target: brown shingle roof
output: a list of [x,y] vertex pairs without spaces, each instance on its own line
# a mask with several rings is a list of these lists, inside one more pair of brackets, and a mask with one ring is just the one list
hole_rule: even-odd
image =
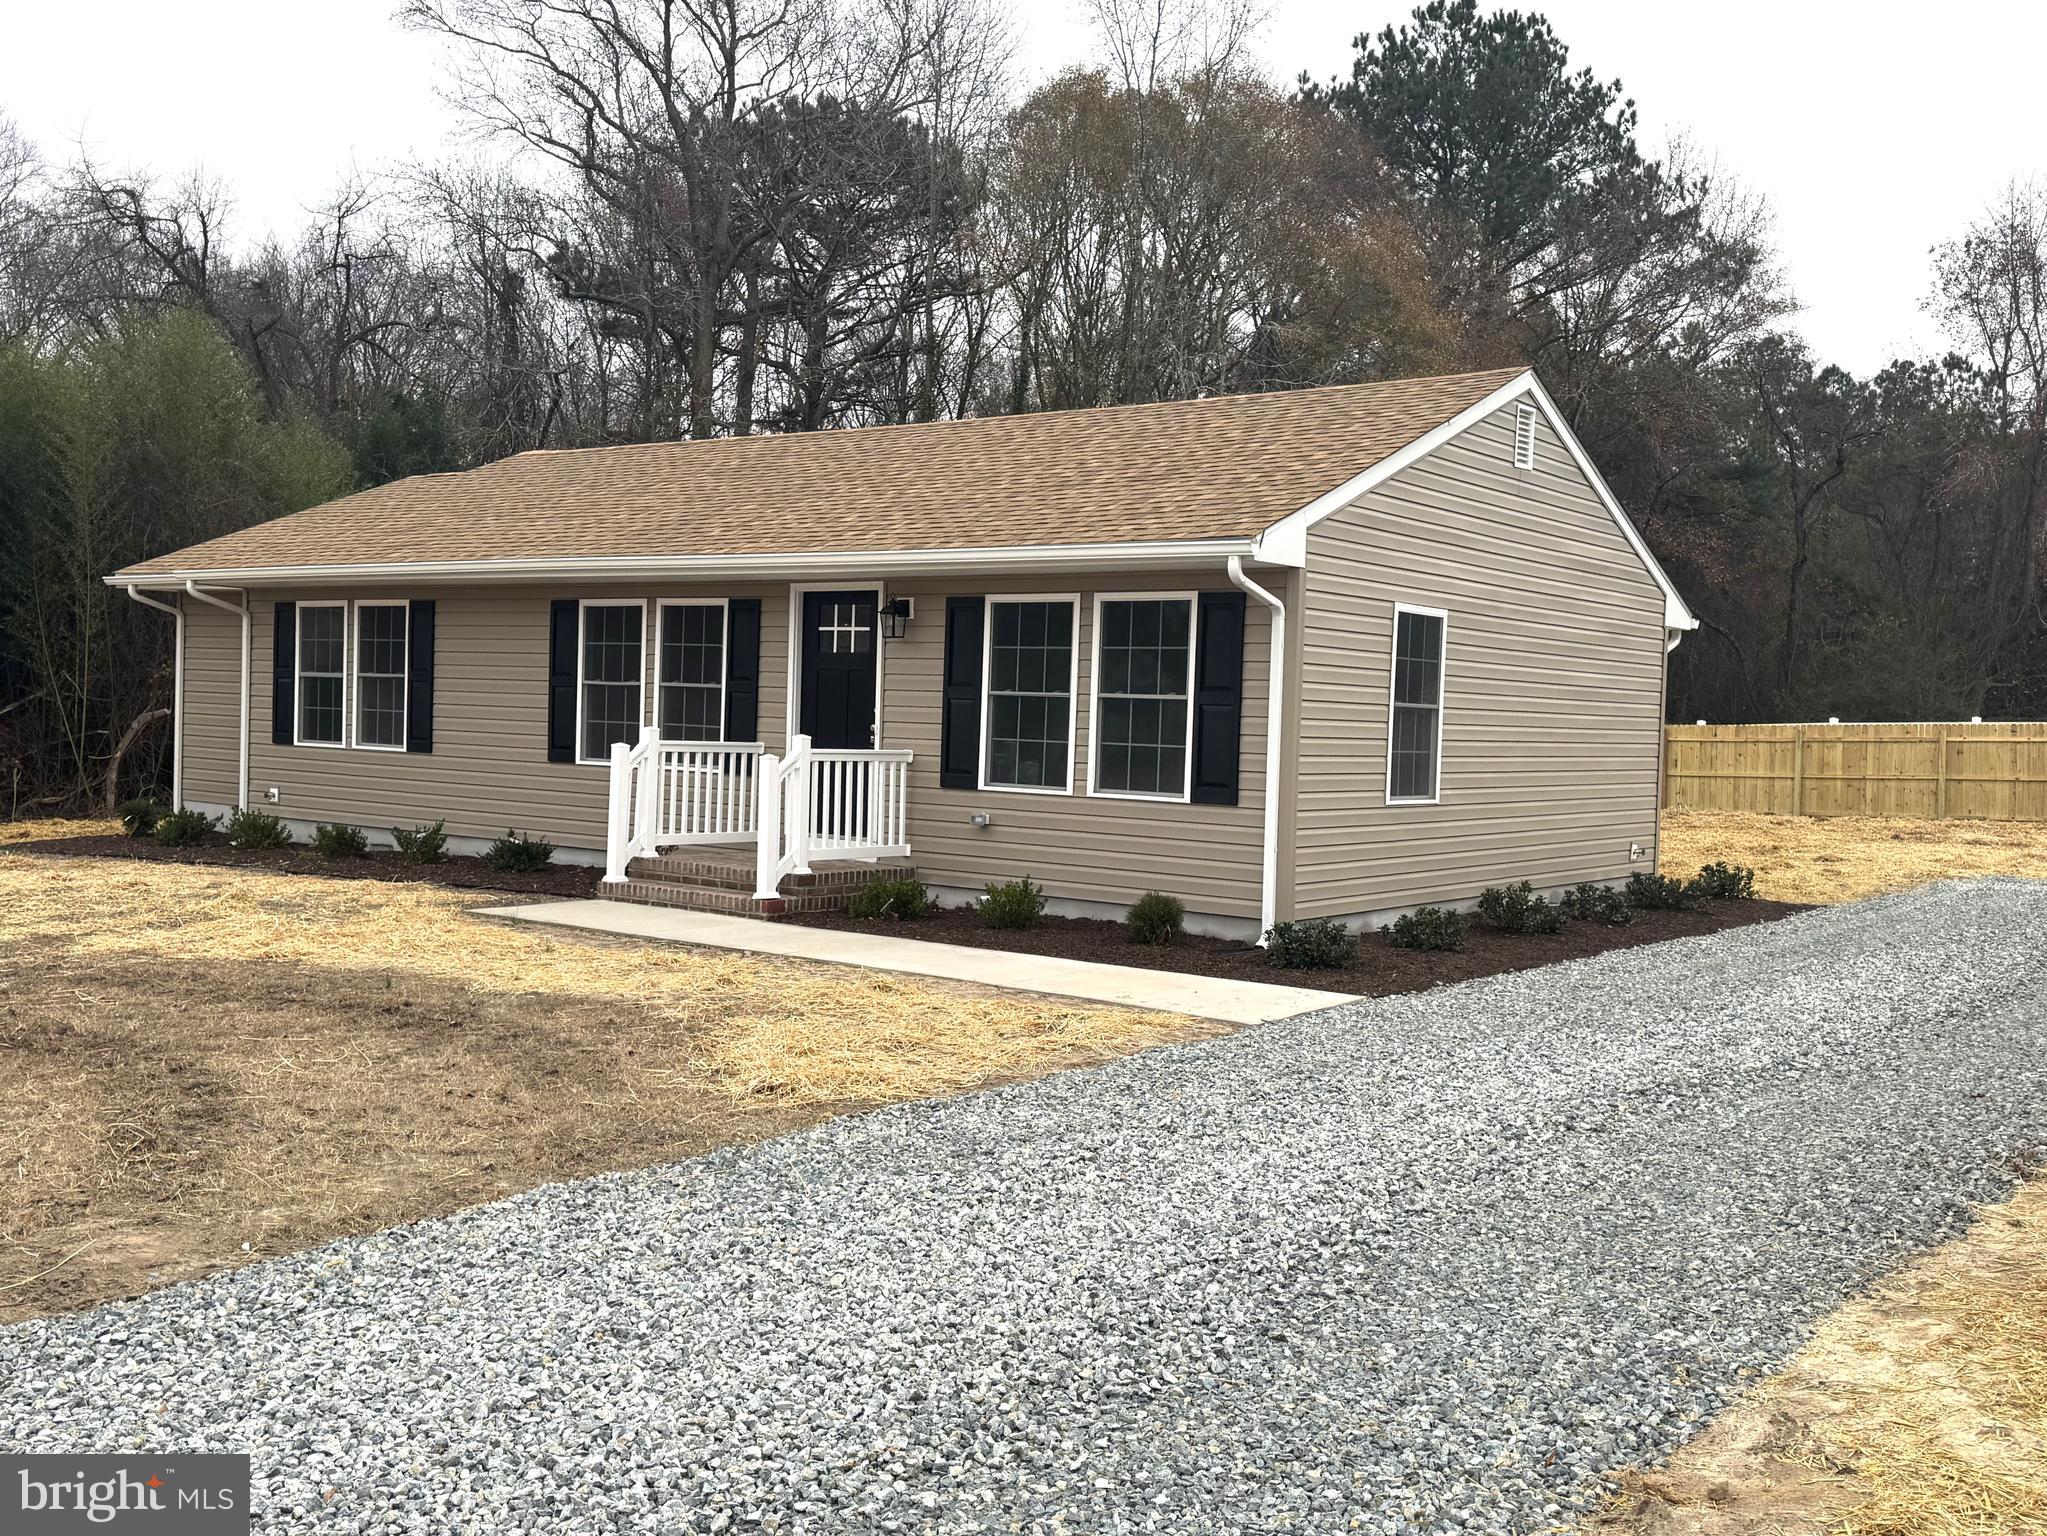
[[423,562],[918,551],[1251,537],[1520,376],[1516,369],[1425,379],[852,430],[522,453],[469,472],[407,478],[139,563],[122,575]]

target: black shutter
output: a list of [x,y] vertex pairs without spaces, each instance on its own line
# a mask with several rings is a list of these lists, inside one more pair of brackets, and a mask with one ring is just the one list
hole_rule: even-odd
[[296,605],[292,602],[276,602],[274,609],[272,700],[272,743],[289,746],[294,740],[296,616]]
[[972,790],[978,787],[981,691],[985,602],[983,597],[951,597],[947,599],[939,783],[943,788]]
[[758,705],[760,649],[761,600],[754,598],[732,599],[728,602],[728,621],[724,737],[729,742],[753,742],[759,739]]
[[1190,797],[1193,803],[1233,805],[1238,803],[1243,654],[1246,593],[1236,590],[1199,593],[1198,641],[1195,674],[1194,762]]
[[575,743],[577,654],[579,639],[579,603],[573,599],[552,601],[549,651],[547,761],[568,763],[576,761]]
[[435,603],[431,600],[415,600],[408,604],[408,663],[406,751],[431,754],[433,747],[435,652]]

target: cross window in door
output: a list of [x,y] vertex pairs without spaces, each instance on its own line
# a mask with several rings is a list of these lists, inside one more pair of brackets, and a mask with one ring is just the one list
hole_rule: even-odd
[[832,602],[823,605],[819,611],[817,630],[820,651],[827,654],[862,654],[870,648],[873,617],[872,605],[852,602]]

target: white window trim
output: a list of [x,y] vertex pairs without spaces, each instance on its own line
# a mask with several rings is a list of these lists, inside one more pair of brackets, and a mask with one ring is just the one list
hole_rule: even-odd
[[[1074,772],[1078,713],[1078,673],[1082,644],[1078,631],[1081,599],[1079,593],[990,593],[984,599],[983,650],[981,673],[979,750],[977,780],[979,789],[988,792],[1071,797],[1075,792]],[[991,742],[991,727],[993,608],[999,604],[1024,604],[1029,603],[1066,603],[1071,609],[1073,627],[1069,684],[1068,752],[1064,787],[991,784],[988,777]]]
[[[355,750],[404,753],[409,745],[410,634],[409,601],[405,600],[355,600],[345,628],[351,631],[345,662],[344,696],[350,711],[344,723],[344,737]],[[400,675],[401,685],[401,741],[395,745],[365,743],[360,740],[360,723],[354,712],[359,705],[359,675],[360,611],[365,608],[396,608],[407,616],[401,626],[403,649]]]
[[[1190,803],[1195,715],[1196,665],[1198,654],[1199,606],[1198,593],[1191,591],[1097,593],[1094,600],[1089,711],[1088,795],[1092,797],[1170,803]],[[1186,727],[1183,760],[1183,785],[1178,795],[1098,789],[1100,742],[1101,657],[1104,605],[1113,602],[1148,602],[1184,601],[1189,609],[1186,686]]]
[[576,683],[574,760],[577,765],[608,767],[609,758],[590,758],[583,755],[585,736],[585,701],[586,614],[589,609],[635,607],[640,610],[641,646],[639,670],[639,723],[644,730],[648,717],[648,663],[649,627],[647,622],[648,600],[644,598],[578,599],[578,617],[576,641]]
[[[1386,751],[1384,803],[1389,806],[1422,806],[1441,804],[1444,769],[1443,742],[1444,723],[1447,712],[1448,643],[1450,631],[1450,612],[1446,609],[1396,602],[1394,606],[1389,646],[1388,713],[1386,732]],[[1392,789],[1393,736],[1397,679],[1399,617],[1404,614],[1433,617],[1442,621],[1434,750],[1433,794],[1427,797],[1396,797]]]
[[730,599],[726,597],[687,597],[683,598],[661,598],[657,601],[653,636],[645,637],[652,647],[653,699],[651,713],[643,708],[643,717],[651,720],[658,731],[661,719],[661,690],[666,686],[685,686],[665,684],[662,677],[662,637],[665,626],[665,611],[671,608],[709,607],[721,610],[721,635],[717,717],[719,734],[715,739],[695,741],[698,746],[725,743],[726,705],[730,666]]
[[[294,609],[294,630],[292,728],[294,746],[332,750],[347,750],[349,745],[352,701],[350,654],[351,630],[348,600],[298,601]],[[336,609],[342,614],[341,654],[342,662],[341,738],[334,741],[308,741],[302,735],[304,691],[303,646],[305,612],[318,609]]]

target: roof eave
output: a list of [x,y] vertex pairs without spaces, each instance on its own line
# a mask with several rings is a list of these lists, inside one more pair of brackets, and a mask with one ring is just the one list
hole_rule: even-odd
[[947,549],[711,555],[593,557],[207,567],[117,572],[103,579],[111,586],[149,590],[182,589],[188,580],[214,585],[300,585],[589,580],[834,578],[857,575],[912,575],[922,572],[1054,573],[1103,569],[1211,567],[1235,556],[1265,563],[1296,563],[1260,555],[1254,537],[1218,539]]

